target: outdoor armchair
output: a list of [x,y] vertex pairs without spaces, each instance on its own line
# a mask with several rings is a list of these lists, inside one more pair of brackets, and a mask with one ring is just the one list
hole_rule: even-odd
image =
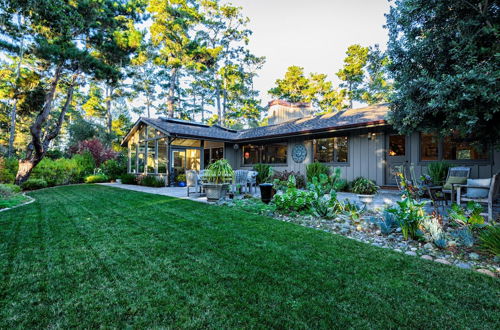
[[457,204],[459,205],[463,202],[472,201],[483,204],[487,204],[488,211],[487,215],[490,222],[493,221],[493,205],[496,200],[500,197],[500,173],[496,173],[491,179],[469,179],[465,185],[457,185]]

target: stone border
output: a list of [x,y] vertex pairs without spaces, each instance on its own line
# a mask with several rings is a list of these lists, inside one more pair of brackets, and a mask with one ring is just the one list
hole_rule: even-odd
[[24,193],[21,194],[29,199],[29,201],[25,202],[15,206],[8,208],[0,209],[0,212],[2,212],[10,210],[23,206],[33,203],[36,200],[33,197],[29,196]]

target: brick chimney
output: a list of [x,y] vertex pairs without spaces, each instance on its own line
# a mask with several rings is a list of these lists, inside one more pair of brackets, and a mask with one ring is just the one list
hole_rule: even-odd
[[291,103],[286,101],[280,100],[274,100],[269,102],[268,107],[268,124],[272,125],[281,123],[295,119],[312,116],[314,115],[314,110],[310,103]]

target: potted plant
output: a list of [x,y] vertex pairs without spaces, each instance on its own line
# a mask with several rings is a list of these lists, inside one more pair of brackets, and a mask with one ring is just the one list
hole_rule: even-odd
[[357,194],[360,201],[365,204],[371,203],[373,201],[373,197],[377,192],[379,188],[374,182],[366,178],[361,177],[356,179],[353,183],[352,192]]
[[184,174],[179,174],[178,176],[177,174],[176,181],[179,187],[186,187],[186,175]]
[[204,178],[206,182],[203,185],[206,192],[207,200],[212,202],[217,201],[225,197],[228,190],[229,184],[234,172],[231,166],[226,159],[221,159],[216,161],[209,165],[204,174]]

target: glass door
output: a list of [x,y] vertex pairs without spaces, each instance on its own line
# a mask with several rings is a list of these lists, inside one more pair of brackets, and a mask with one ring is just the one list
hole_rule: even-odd
[[394,174],[400,166],[406,166],[408,161],[407,158],[409,146],[407,136],[403,135],[392,134],[387,137],[386,158],[386,179],[385,181],[387,185],[396,185],[397,183]]
[[186,163],[186,150],[180,149],[173,149],[172,152],[172,161],[173,159],[172,166],[173,176],[174,180],[176,179],[179,174],[183,174],[185,173]]

